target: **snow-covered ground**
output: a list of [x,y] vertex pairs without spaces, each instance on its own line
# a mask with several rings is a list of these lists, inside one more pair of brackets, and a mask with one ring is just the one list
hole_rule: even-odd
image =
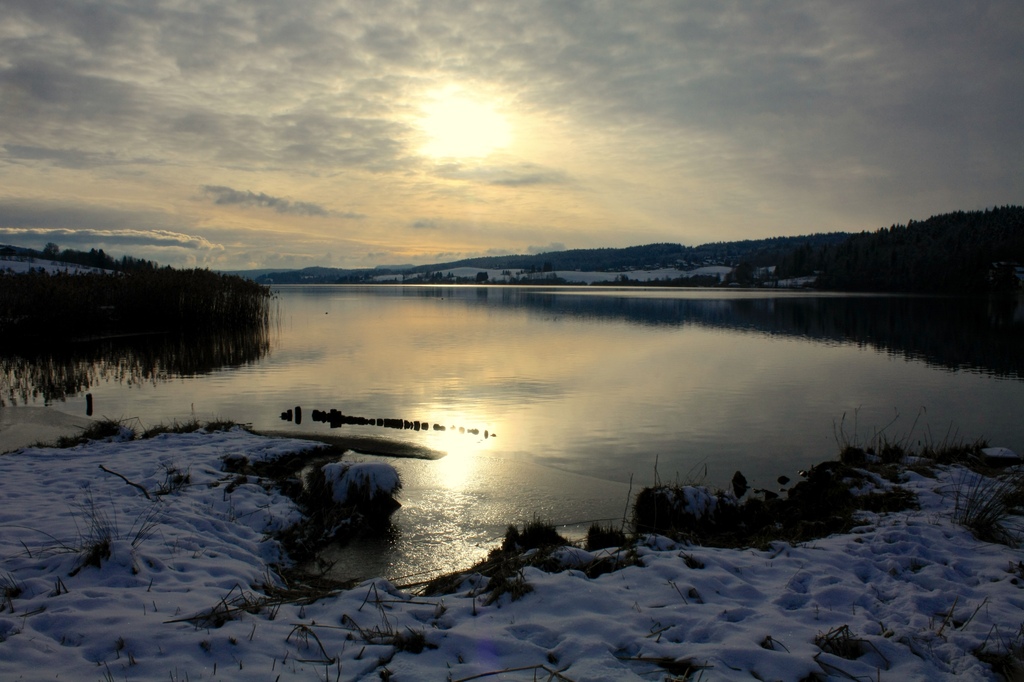
[[99,268],[42,259],[26,259],[13,257],[11,258],[0,258],[0,274],[7,272],[18,274],[28,272],[32,270],[43,271],[52,274],[56,273],[83,274],[97,274],[110,273],[114,271]]
[[[262,481],[223,473],[220,460],[229,455],[265,460],[318,447],[314,442],[260,437],[236,431],[166,435],[147,440],[89,443],[68,450],[28,447],[0,457],[0,680],[218,680],[223,679],[568,680],[760,679],[911,680],[996,679],[991,666],[981,660],[1020,652],[1024,642],[1024,552],[1002,545],[981,542],[951,520],[954,490],[964,490],[965,470],[938,467],[935,479],[908,472],[902,485],[918,494],[921,510],[865,517],[866,524],[853,532],[795,546],[778,543],[769,551],[718,549],[680,545],[653,535],[638,547],[638,564],[590,579],[574,568],[551,574],[527,567],[520,576],[533,589],[514,602],[508,593],[488,605],[479,580],[468,578],[454,594],[425,598],[379,578],[309,605],[269,596],[265,585],[283,586],[272,566],[286,559],[270,534],[300,518],[294,504]],[[556,554],[565,566],[586,565],[600,554],[567,547]],[[109,537],[108,557],[88,553]]]

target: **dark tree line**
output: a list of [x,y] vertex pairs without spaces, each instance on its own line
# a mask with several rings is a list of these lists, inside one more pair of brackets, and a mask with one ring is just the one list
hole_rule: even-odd
[[669,268],[684,264],[689,266],[710,263],[734,265],[746,261],[756,266],[774,265],[781,256],[802,243],[817,246],[841,243],[850,236],[845,233],[821,233],[797,237],[777,237],[765,239],[728,242],[717,242],[691,247],[673,243],[659,243],[620,248],[575,249],[531,255],[519,255],[484,257],[414,268],[407,272],[422,272],[460,267],[476,267],[488,269],[534,271],[571,270],[616,272],[634,268],[646,269]]
[[152,261],[141,259],[126,255],[119,259],[114,258],[105,253],[103,249],[92,248],[88,251],[69,249],[61,250],[56,243],[49,242],[41,252],[28,251],[30,255],[43,259],[66,263],[122,272],[144,269],[153,270],[159,266]]
[[819,288],[848,291],[939,293],[970,293],[1017,288],[1019,283],[1011,268],[994,268],[994,263],[1005,262],[1024,264],[1024,206],[1008,206],[979,211],[942,214],[928,219],[852,235],[842,243],[819,245],[802,244],[778,261],[778,277],[790,277],[819,274]]

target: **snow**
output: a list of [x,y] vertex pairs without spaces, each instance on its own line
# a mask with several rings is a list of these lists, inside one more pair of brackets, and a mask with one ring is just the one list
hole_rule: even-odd
[[0,258],[0,275],[6,272],[18,274],[34,271],[42,271],[52,274],[58,273],[79,274],[108,274],[115,271],[88,266],[41,259]]
[[683,486],[679,488],[682,498],[677,504],[683,512],[697,520],[715,517],[719,506],[735,506],[736,498],[730,494],[717,495],[711,490],[704,486]]
[[982,448],[982,453],[991,461],[1000,461],[1006,463],[1016,463],[1021,461],[1021,457],[1016,453],[1008,448],[1000,447]]
[[800,277],[779,279],[771,285],[778,288],[795,288],[812,287],[816,284],[818,277],[817,275]]
[[[697,668],[690,679],[722,680],[881,679],[997,679],[990,666],[971,652],[1002,654],[1024,645],[1024,552],[1004,545],[981,542],[951,520],[963,469],[936,466],[933,478],[907,470],[900,485],[918,494],[921,509],[884,515],[866,514],[855,531],[793,546],[777,542],[768,551],[708,548],[648,535],[635,550],[636,564],[589,579],[583,569],[597,559],[625,559],[628,553],[563,547],[551,557],[565,569],[556,573],[525,567],[520,576],[531,589],[514,602],[508,593],[490,603],[480,591],[487,579],[469,574],[454,594],[426,598],[379,578],[312,603],[268,598],[268,585],[284,586],[275,569],[287,559],[271,534],[301,519],[295,505],[267,482],[222,471],[223,457],[269,460],[318,448],[317,442],[259,437],[238,429],[225,432],[169,434],[146,440],[93,442],[67,450],[28,447],[0,457],[0,680],[86,679],[111,680],[333,679],[462,680],[513,669],[477,679],[548,680],[552,670],[569,680],[659,680],[684,677],[685,663]],[[84,565],[87,549],[109,539],[109,556]],[[365,474],[383,488],[388,475],[371,467]],[[860,653],[854,659],[843,657],[843,645]],[[338,466],[339,482],[354,468]],[[660,664],[676,661],[671,673]]]
[[[401,487],[397,471],[389,464],[378,462],[356,462],[343,461],[326,464],[322,468],[325,479],[332,488],[333,500],[342,506],[346,503],[351,492],[358,491],[362,498],[371,501],[381,495],[394,495]],[[348,455],[357,454],[349,451]]]

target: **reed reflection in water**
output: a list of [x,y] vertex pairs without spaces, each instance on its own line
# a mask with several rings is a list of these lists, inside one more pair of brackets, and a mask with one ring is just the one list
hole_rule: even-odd
[[176,379],[201,376],[216,370],[238,367],[258,362],[270,351],[269,330],[264,326],[250,331],[179,335],[151,334],[72,343],[61,347],[38,348],[33,351],[22,349],[0,353],[0,406],[31,404],[40,401],[47,405],[74,397],[101,383],[112,383],[127,387],[156,384]]

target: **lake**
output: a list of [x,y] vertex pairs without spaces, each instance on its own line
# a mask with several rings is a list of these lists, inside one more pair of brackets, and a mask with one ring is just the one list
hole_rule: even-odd
[[[631,493],[658,480],[726,485],[737,469],[755,488],[779,489],[776,479],[835,456],[843,439],[866,442],[877,432],[910,443],[986,439],[992,444],[1024,451],[1024,304],[1020,298],[990,300],[755,291],[571,287],[310,286],[277,289],[277,320],[266,339],[175,340],[158,337],[78,346],[74,352],[0,357],[3,398],[7,406],[50,404],[52,409],[84,415],[86,391],[92,394],[97,416],[127,419],[144,428],[177,420],[225,418],[296,436],[337,433],[387,438],[447,452],[436,460],[386,458],[400,470],[405,487],[388,535],[327,553],[339,577],[381,575],[407,582],[471,564],[499,541],[507,525],[538,518],[558,524],[564,535],[581,536],[593,519],[621,522]],[[314,408],[374,419],[420,422],[420,430],[346,424],[337,429],[311,419]],[[282,420],[282,411],[302,407],[302,423]]]

